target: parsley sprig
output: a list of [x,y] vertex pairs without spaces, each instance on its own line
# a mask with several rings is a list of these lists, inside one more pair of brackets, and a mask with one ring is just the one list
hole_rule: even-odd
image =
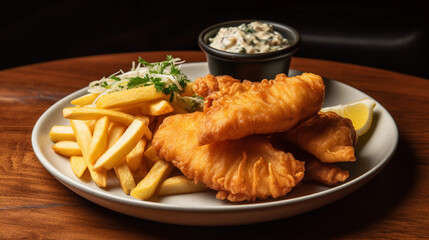
[[[170,103],[174,98],[174,94],[183,91],[189,81],[185,75],[181,73],[179,68],[174,64],[174,58],[169,54],[164,61],[155,63],[150,63],[139,57],[138,62],[146,67],[149,67],[149,73],[147,73],[142,77],[137,76],[130,79],[127,85],[128,89],[137,87],[144,86],[154,85],[157,91],[163,92],[165,94],[170,96]],[[160,75],[168,75],[167,80],[163,79]],[[168,79],[171,80],[173,81],[168,81]],[[177,86],[176,81],[178,84]]]
[[185,75],[181,73],[180,68],[175,64],[178,60],[169,55],[167,55],[164,61],[160,62],[151,63],[139,57],[138,60],[139,65],[127,73],[123,73],[120,75],[113,75],[106,79],[104,78],[98,81],[91,82],[90,87],[102,89],[98,91],[108,90],[110,92],[147,86],[154,85],[156,90],[170,96],[170,102],[174,100],[175,95],[183,91],[189,81]]

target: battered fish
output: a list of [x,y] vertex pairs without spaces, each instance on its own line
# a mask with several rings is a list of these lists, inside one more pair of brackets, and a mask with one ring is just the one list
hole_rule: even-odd
[[281,138],[277,138],[273,137],[270,141],[276,149],[283,151],[292,153],[294,157],[301,160],[305,162],[305,174],[302,182],[310,182],[330,187],[335,186],[344,181],[349,177],[349,172],[340,168],[334,163],[323,163],[316,158],[312,155],[299,149],[295,146],[289,143],[285,143]]
[[301,75],[289,78],[284,74],[278,74],[274,80],[263,80],[257,83],[244,80],[242,83],[232,83],[227,91],[216,91],[208,95],[209,102],[205,102],[204,115],[197,133],[198,139],[198,143],[202,145],[218,141],[238,139],[247,136],[255,134],[263,134],[286,131],[292,128],[299,122],[315,114],[319,111],[324,100],[325,87],[322,78],[317,75],[309,73],[305,73]]
[[205,77],[198,77],[194,82],[193,89],[196,93],[204,98],[204,111],[208,111],[211,106],[213,101],[216,100],[225,95],[239,94],[252,86],[252,82],[247,81],[242,84],[240,80],[234,78],[228,75],[216,76],[216,77],[208,73]]
[[306,170],[305,172],[304,181],[312,182],[321,184],[329,187],[338,185],[340,183],[345,181],[349,176],[349,171],[340,169],[339,167],[332,163],[323,163],[318,160],[314,158],[309,158],[305,160],[305,166]]
[[197,130],[204,115],[201,111],[187,114],[180,114],[167,117],[160,126],[153,139],[152,143],[160,158],[165,159],[181,170],[184,175],[196,182],[202,182],[208,187],[218,191],[216,198],[221,199],[227,199],[232,202],[247,201],[253,201],[257,199],[276,198],[284,196],[301,181],[304,175],[304,163],[295,159],[292,154],[274,149],[266,136],[258,135],[249,136],[241,139],[213,143],[202,146],[198,145]]
[[204,98],[208,97],[210,95],[215,92],[219,91],[223,94],[228,94],[232,91],[233,92],[236,90],[232,90],[230,87],[236,83],[240,83],[240,80],[232,77],[228,75],[214,76],[210,74],[205,75],[207,76],[202,77],[198,77],[194,82],[193,89],[196,93]]
[[344,118],[333,112],[320,112],[288,131],[275,135],[294,145],[300,149],[313,155],[322,162],[328,163],[339,162],[348,162],[356,160],[354,148],[357,142],[357,135],[350,119]]

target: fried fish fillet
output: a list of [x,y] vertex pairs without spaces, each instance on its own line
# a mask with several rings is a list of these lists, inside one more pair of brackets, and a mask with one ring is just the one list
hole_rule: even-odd
[[348,162],[356,160],[354,148],[357,142],[357,135],[350,119],[344,118],[333,112],[320,112],[296,126],[292,129],[276,135],[276,137],[279,137],[294,145],[300,149],[313,155],[322,162],[326,163],[341,162]]
[[305,167],[306,171],[305,172],[304,181],[319,183],[326,186],[334,186],[340,183],[345,181],[349,177],[349,173],[347,170],[343,170],[334,164],[332,163],[323,163],[313,157],[311,158],[305,159]]
[[234,82],[228,87],[223,88],[225,91],[216,91],[207,96],[211,102],[206,102],[204,110],[205,114],[201,122],[197,135],[199,144],[202,145],[218,141],[238,139],[247,136],[255,134],[263,134],[286,131],[292,128],[299,122],[315,114],[319,111],[324,100],[325,87],[322,78],[317,75],[309,73],[289,78],[284,74],[278,74],[274,80],[264,80],[257,82],[244,81],[240,83]]
[[286,142],[282,138],[271,137],[270,141],[276,149],[283,151],[292,153],[294,157],[301,160],[305,162],[305,174],[302,182],[310,182],[323,185],[328,187],[335,186],[342,182],[346,181],[349,176],[349,172],[340,168],[334,163],[324,163],[322,162],[312,155],[299,149],[295,146],[291,144]]
[[208,187],[218,191],[216,198],[221,199],[227,199],[232,202],[247,201],[255,201],[256,199],[277,198],[285,195],[302,180],[304,173],[304,163],[295,159],[292,154],[274,149],[266,136],[258,135],[249,136],[241,139],[213,143],[201,146],[198,143],[197,130],[204,115],[201,111],[187,114],[180,114],[167,117],[160,126],[153,139],[153,145],[160,158],[170,162],[175,166],[186,176],[196,182],[202,182]]
[[252,82],[247,81],[242,84],[240,80],[234,78],[228,75],[216,76],[216,77],[208,73],[205,77],[198,77],[194,82],[193,89],[196,93],[204,98],[204,110],[207,111],[211,106],[213,101],[214,101],[225,95],[230,95],[235,94],[239,94],[252,86]]
[[207,76],[202,77],[198,77],[194,82],[193,89],[196,93],[204,98],[208,97],[209,96],[213,93],[219,91],[223,94],[226,94],[231,92],[232,91],[236,91],[231,89],[231,86],[236,83],[240,83],[240,80],[232,77],[228,75],[214,76],[210,74],[205,75]]

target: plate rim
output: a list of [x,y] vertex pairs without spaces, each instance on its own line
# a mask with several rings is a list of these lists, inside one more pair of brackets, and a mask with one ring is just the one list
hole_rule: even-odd
[[[64,105],[65,99],[76,97],[85,93],[88,87],[80,89],[62,98],[48,108],[38,119],[32,130],[31,140],[34,153],[46,170],[59,181],[68,188],[79,195],[82,196],[69,187],[67,184],[81,191],[99,198],[117,203],[143,208],[149,208],[159,210],[191,212],[229,212],[251,210],[258,210],[275,207],[285,206],[323,197],[327,195],[346,190],[362,183],[358,188],[370,180],[387,165],[397,149],[399,134],[397,126],[391,114],[378,102],[367,94],[351,86],[339,81],[322,77],[323,79],[336,82],[346,87],[349,87],[367,96],[376,102],[376,106],[386,113],[388,118],[393,123],[395,139],[391,149],[389,149],[388,154],[374,166],[369,170],[363,174],[353,179],[338,186],[334,187],[318,192],[306,195],[288,199],[281,199],[272,201],[252,203],[245,203],[237,205],[228,205],[204,207],[178,206],[170,204],[126,198],[122,196],[113,195],[102,189],[104,191],[95,191],[84,183],[76,181],[55,168],[43,154],[38,143],[38,138],[40,134],[40,127],[43,123],[44,119],[60,106]],[[191,63],[185,63],[181,65],[193,66],[207,66],[207,62],[195,62]],[[83,198],[95,202],[85,197]]]

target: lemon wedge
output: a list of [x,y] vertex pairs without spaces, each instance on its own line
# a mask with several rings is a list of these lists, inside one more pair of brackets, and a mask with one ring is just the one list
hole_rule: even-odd
[[363,99],[350,103],[346,104],[342,104],[330,107],[326,107],[321,109],[322,112],[326,112],[330,111],[334,112],[343,117],[347,118],[351,120],[354,127],[357,135],[361,136],[367,132],[370,128],[373,117],[373,110],[376,104],[375,101],[368,98],[363,98]]

